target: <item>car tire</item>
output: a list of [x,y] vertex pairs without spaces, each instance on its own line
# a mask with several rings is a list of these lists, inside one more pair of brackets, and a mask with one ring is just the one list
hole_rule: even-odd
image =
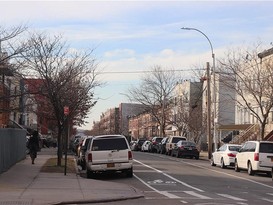
[[236,160],[235,159],[235,164],[234,168],[235,172],[240,172],[240,167],[239,169],[238,164]]
[[214,162],[213,157],[211,157],[210,162],[211,166],[216,166],[216,164]]
[[195,156],[195,159],[198,160],[199,160],[199,156]]
[[253,174],[254,176],[254,171],[253,171],[251,162],[248,162],[248,171],[247,169],[248,174],[252,176]]
[[224,161],[223,157],[222,159],[221,157],[221,168],[224,169],[226,168]]
[[94,177],[94,175],[93,171],[92,171],[88,169],[86,169],[86,176],[89,180],[90,179]]
[[180,156],[179,151],[177,151],[176,157],[179,158]]
[[126,171],[126,176],[130,178],[134,177],[133,176],[133,168],[131,168]]

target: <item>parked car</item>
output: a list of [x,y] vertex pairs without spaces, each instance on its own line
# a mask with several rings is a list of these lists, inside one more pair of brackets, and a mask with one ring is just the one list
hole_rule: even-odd
[[173,156],[180,157],[187,157],[192,158],[199,159],[199,155],[200,153],[198,149],[197,148],[195,143],[190,141],[181,140],[176,143],[175,143],[173,148],[171,152],[172,157]]
[[159,149],[159,144],[163,138],[164,137],[153,137],[151,141],[151,142],[150,146],[149,151],[155,153],[153,152],[158,153]]
[[129,144],[132,151],[136,151],[137,147],[137,141],[131,141]]
[[235,157],[239,150],[242,146],[237,144],[224,144],[218,149],[214,152],[213,151],[211,159],[210,161],[212,166],[220,165],[222,169],[228,166],[234,166],[235,162]]
[[162,141],[158,143],[158,149],[159,147],[158,152],[158,153],[163,154],[167,153],[166,152],[166,145],[168,138],[169,137],[165,137],[161,140]]
[[147,140],[143,138],[144,139],[138,139],[136,143],[135,148],[134,150],[137,151],[141,151],[141,148],[142,144]]
[[181,140],[182,140],[186,141],[186,137],[178,136],[170,136],[167,141],[166,144],[166,155],[171,155],[173,147],[174,147],[175,143],[176,143]]
[[249,175],[253,175],[257,172],[262,172],[267,173],[270,177],[273,164],[273,142],[271,141],[246,141],[238,152],[235,159],[235,171],[239,172],[241,170],[247,170],[247,171]]
[[90,141],[93,136],[88,136],[83,140],[80,150],[79,155],[77,161],[77,165],[80,165],[83,171],[84,170],[86,169],[86,167],[85,154],[88,147],[88,145]]
[[86,172],[87,178],[92,178],[94,173],[109,172],[121,172],[125,173],[129,177],[133,177],[133,159],[132,152],[130,148],[129,144],[125,136],[121,135],[101,135],[92,137],[89,143],[87,150],[85,154],[86,166]]
[[141,149],[141,151],[144,152],[148,152],[149,151],[149,147],[151,143],[151,141],[147,140],[142,144]]

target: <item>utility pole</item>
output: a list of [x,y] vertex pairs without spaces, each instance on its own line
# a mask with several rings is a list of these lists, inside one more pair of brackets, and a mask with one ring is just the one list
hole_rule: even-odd
[[208,150],[208,159],[211,159],[212,151],[212,147],[211,130],[211,99],[210,82],[210,66],[208,61],[207,63],[207,134]]

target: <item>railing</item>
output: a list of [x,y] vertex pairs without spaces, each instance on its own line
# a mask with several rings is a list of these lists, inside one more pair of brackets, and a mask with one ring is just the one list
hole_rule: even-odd
[[232,143],[237,144],[241,144],[245,142],[245,141],[252,140],[257,140],[258,136],[260,132],[260,129],[259,124],[254,124],[252,125],[251,125],[241,134],[233,138]]

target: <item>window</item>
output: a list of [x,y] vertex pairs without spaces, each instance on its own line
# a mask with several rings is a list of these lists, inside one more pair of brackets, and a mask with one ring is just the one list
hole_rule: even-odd
[[93,140],[92,149],[94,151],[114,150],[123,150],[128,149],[127,143],[126,143],[125,139],[121,138],[116,138],[114,139],[97,139]]
[[260,153],[273,153],[273,143],[261,143],[260,146]]

